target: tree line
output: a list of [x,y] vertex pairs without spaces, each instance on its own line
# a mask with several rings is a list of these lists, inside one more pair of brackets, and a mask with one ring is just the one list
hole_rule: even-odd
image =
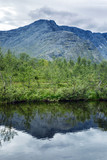
[[27,53],[22,53],[18,56],[16,56],[9,50],[4,55],[1,50],[0,48],[0,102],[7,102],[30,101],[49,101],[72,100],[107,100],[107,61],[103,61],[100,63],[94,63],[89,60],[85,58],[78,57],[77,61],[75,62],[71,59],[67,61],[66,59],[62,58],[56,58],[55,57],[53,61],[42,59],[33,58],[26,54]]

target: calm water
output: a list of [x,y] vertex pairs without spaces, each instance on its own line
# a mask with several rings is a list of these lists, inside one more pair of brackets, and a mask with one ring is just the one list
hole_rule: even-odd
[[45,104],[47,103],[39,104],[22,104],[16,105],[0,106],[0,160],[107,160],[107,102],[99,102],[95,103],[91,102],[87,103],[81,102],[77,103]]

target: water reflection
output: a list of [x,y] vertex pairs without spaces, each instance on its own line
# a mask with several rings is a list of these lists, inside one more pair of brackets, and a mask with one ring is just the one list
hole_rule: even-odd
[[81,102],[80,104],[76,103],[68,104],[70,103],[62,104],[45,104],[47,103],[41,104],[21,104],[17,106],[12,105],[10,106],[4,106],[0,107],[0,125],[4,125],[10,127],[16,128],[17,130],[21,130],[26,132],[37,138],[52,138],[56,132],[61,133],[71,132],[82,131],[80,130],[88,129],[94,127],[99,127],[105,130],[107,129],[107,112],[106,103],[97,103],[99,104],[93,103],[85,103]]
[[4,160],[31,160],[29,159],[36,160],[34,159],[41,160],[57,160],[72,160],[70,159],[77,160],[86,160],[84,159],[91,160],[93,159],[98,160],[106,160],[107,154],[107,136],[106,132],[100,131],[102,130],[94,129],[90,128],[89,130],[79,132],[62,134],[59,133],[55,134],[53,138],[49,140],[47,139],[43,140],[35,138],[34,138],[30,135],[17,130],[18,136],[15,136],[11,143],[5,143],[1,149],[0,154],[1,159]]
[[15,135],[17,135],[17,133],[13,128],[3,127],[5,126],[0,126],[0,146],[2,146],[2,143],[8,141],[9,141],[14,138]]
[[0,159],[4,160],[8,160],[12,159],[17,160],[28,160],[30,159],[35,160],[35,156],[37,160],[46,160],[50,159],[65,160],[73,159],[74,160],[95,159],[106,160],[107,155],[106,151],[107,151],[107,103],[103,102],[98,103],[90,102],[86,103],[81,102],[77,103],[54,103],[56,104],[51,103],[45,104],[47,103],[37,104],[29,104],[9,105],[0,107],[0,145],[1,143],[0,152]]

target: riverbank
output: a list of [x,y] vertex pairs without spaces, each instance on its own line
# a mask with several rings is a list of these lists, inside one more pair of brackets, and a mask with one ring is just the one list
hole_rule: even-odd
[[0,94],[0,103],[12,103],[29,102],[51,102],[68,101],[102,101],[106,101],[107,99],[107,94],[106,89],[101,91],[102,90],[86,90],[85,88],[74,90],[74,88],[57,88],[55,91],[55,88],[50,88],[46,89],[40,88],[38,89],[35,87],[34,86],[30,88],[16,87],[16,84],[14,87],[12,86],[8,88],[5,92],[5,93]]

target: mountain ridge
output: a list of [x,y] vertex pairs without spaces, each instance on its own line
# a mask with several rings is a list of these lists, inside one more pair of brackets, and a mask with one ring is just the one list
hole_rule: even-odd
[[85,57],[92,60],[96,62],[99,62],[103,60],[103,59],[107,59],[107,33],[94,33],[88,30],[84,30],[76,27],[62,26],[57,25],[55,21],[51,20],[45,20],[41,19],[41,20],[36,21],[28,25],[23,27],[19,27],[18,29],[14,29],[7,31],[0,31],[0,45],[3,49],[4,53],[5,52],[9,49],[16,53],[16,55],[20,55],[18,53],[25,52],[31,56],[31,57],[44,58],[50,60],[54,57],[63,57],[67,59],[72,59],[75,61],[79,56],[84,57]]

